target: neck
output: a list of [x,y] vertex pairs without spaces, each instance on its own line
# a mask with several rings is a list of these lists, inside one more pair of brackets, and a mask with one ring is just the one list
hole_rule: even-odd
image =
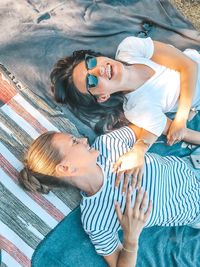
[[123,79],[122,80],[120,84],[116,89],[115,87],[115,92],[122,92],[122,91],[127,93],[135,90],[136,89],[135,86],[136,81],[138,80],[139,74],[137,70],[134,65],[124,65]]
[[103,184],[104,179],[102,169],[97,165],[96,164],[95,168],[89,170],[89,172],[87,168],[87,175],[81,176],[80,176],[78,180],[79,180],[79,189],[85,192],[88,196],[92,196],[93,195],[99,191]]

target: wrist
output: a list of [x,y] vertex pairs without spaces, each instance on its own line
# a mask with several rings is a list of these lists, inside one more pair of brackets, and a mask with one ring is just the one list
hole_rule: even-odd
[[135,148],[139,148],[141,151],[141,148],[144,153],[148,150],[151,145],[151,144],[148,140],[141,138],[141,139],[139,138],[135,143],[133,147],[133,149]]
[[175,116],[175,120],[180,123],[185,124],[186,124],[186,123],[188,119],[190,109],[186,108],[182,108],[178,110]]
[[183,126],[181,127],[186,127],[187,122],[187,118],[183,117],[179,116],[181,117],[178,116],[176,117],[175,117],[174,121],[175,119],[176,123],[179,123],[177,124]]
[[124,237],[123,246],[128,249],[137,248],[138,246],[139,237],[137,238],[133,237],[135,238],[130,238],[132,239],[128,238],[127,239],[125,238]]

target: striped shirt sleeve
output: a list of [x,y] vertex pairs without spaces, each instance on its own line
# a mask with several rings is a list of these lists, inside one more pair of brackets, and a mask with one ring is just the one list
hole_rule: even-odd
[[91,241],[94,246],[97,253],[98,254],[102,256],[107,256],[113,253],[121,243],[118,236],[117,232],[115,232],[107,230],[97,230],[93,231],[87,232],[89,236]]
[[123,127],[119,129],[113,131],[105,135],[115,140],[117,140],[121,141],[127,145],[125,146],[132,147],[136,140],[135,134],[134,134],[133,130],[126,126],[124,127]]
[[136,138],[134,133],[130,128],[126,126],[103,135],[97,138],[94,144],[94,147],[99,150],[100,154],[104,155],[104,157],[109,158],[113,161],[115,161],[122,155],[126,152],[127,152],[127,147],[131,148],[135,142]]

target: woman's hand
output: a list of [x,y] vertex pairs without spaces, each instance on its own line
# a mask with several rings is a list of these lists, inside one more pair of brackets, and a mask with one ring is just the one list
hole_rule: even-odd
[[118,202],[116,202],[115,206],[118,219],[123,230],[124,238],[124,247],[129,250],[131,250],[131,245],[134,245],[138,243],[139,237],[150,215],[152,208],[152,201],[149,201],[148,206],[147,208],[147,199],[148,199],[146,190],[144,193],[142,188],[140,188],[136,196],[135,202],[133,207],[131,207],[131,202],[132,188],[130,185],[129,188],[126,198],[126,207],[123,215],[122,213]]
[[132,149],[120,157],[113,166],[113,172],[117,172],[117,176],[115,184],[116,187],[118,187],[124,175],[124,181],[123,186],[122,193],[125,193],[130,180],[131,180],[132,189],[133,188],[138,187],[138,189],[141,185],[142,178],[143,174],[144,164],[144,159],[145,151],[139,146],[134,146],[133,149]]
[[185,120],[176,120],[176,117],[172,122],[169,128],[167,135],[167,144],[171,146],[172,145],[178,142],[179,142],[185,138],[186,130],[186,124]]

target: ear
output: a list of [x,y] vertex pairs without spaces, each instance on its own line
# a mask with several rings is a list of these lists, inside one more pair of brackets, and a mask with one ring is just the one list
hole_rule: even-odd
[[110,98],[110,94],[103,94],[97,97],[97,102],[101,103],[106,101]]
[[57,165],[56,166],[56,173],[60,175],[61,176],[71,176],[76,170],[77,169],[72,166],[67,162],[62,162]]

